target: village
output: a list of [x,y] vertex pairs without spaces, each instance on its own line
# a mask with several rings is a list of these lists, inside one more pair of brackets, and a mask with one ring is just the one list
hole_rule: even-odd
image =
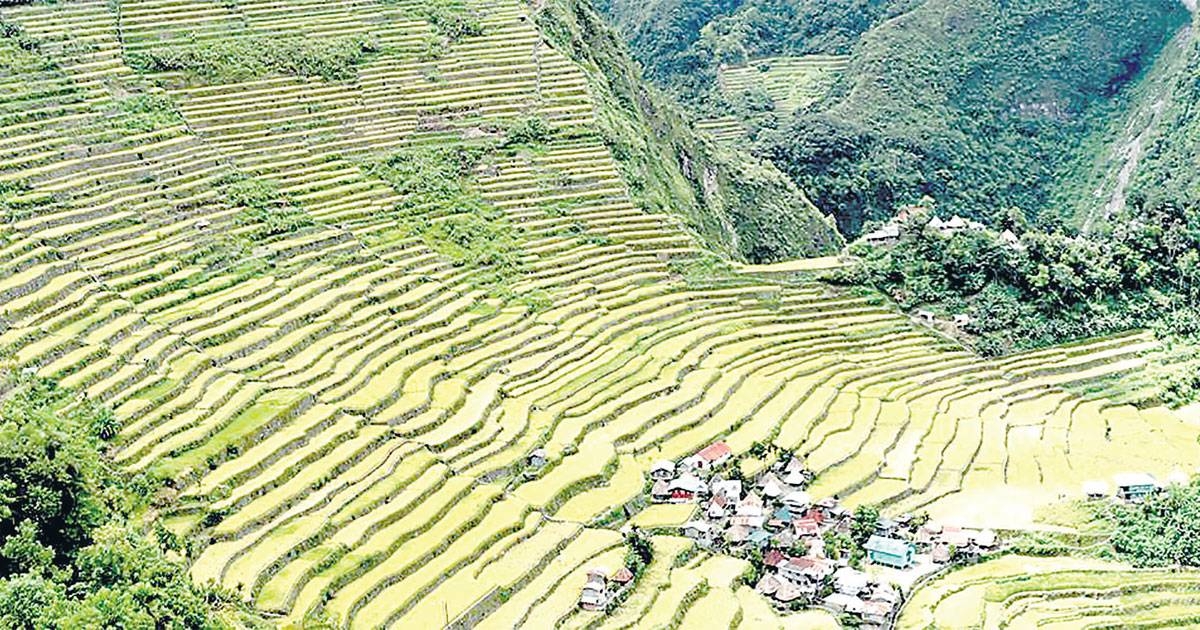
[[[870,506],[849,510],[834,497],[815,499],[806,491],[815,477],[800,457],[782,452],[748,479],[729,446],[718,441],[679,461],[659,460],[649,468],[646,486],[651,504],[695,504],[693,516],[678,531],[707,551],[743,558],[752,564],[752,587],[781,611],[821,608],[865,628],[890,628],[906,594],[922,579],[951,565],[970,563],[1002,551],[1004,543],[995,531],[938,523],[921,514],[885,518]],[[633,585],[634,573],[626,566],[610,574],[599,567],[590,570],[579,601],[584,610],[605,610]],[[1082,496],[1090,500],[1140,501],[1165,487],[1147,473],[1123,473],[1113,476],[1114,494],[1104,481],[1089,481],[1083,485]],[[1177,472],[1167,483],[1186,483],[1187,475]]]

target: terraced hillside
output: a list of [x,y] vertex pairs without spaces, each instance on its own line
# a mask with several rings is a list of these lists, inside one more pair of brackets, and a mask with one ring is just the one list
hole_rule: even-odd
[[[827,93],[850,62],[848,56],[826,55],[808,55],[795,57],[782,56],[759,59],[740,66],[722,66],[718,73],[718,87],[725,98],[734,103],[763,94],[770,99],[770,107],[781,114],[788,115],[815,102]],[[723,116],[697,121],[696,128],[706,132],[720,143],[735,143],[744,137],[747,131],[746,124],[736,116]]]
[[1124,565],[1102,561],[1008,556],[949,573],[924,585],[906,605],[897,623],[897,628],[1030,628],[1079,629],[1159,627],[1192,627],[1200,621],[1200,575],[1194,571],[1136,570]]
[[850,62],[848,56],[828,55],[807,55],[795,57],[773,57],[758,59],[741,66],[722,67],[719,72],[719,87],[727,98],[734,98],[746,92],[761,91],[770,97],[779,111],[789,113],[814,102],[827,92],[840,73],[844,71]]
[[[801,452],[819,475],[814,492],[993,527],[1023,525],[1036,506],[1125,467],[1162,474],[1200,455],[1196,430],[1163,409],[1141,410],[1075,395],[1063,387],[1139,367],[1156,342],[1143,333],[988,362],[918,328],[875,296],[843,293],[811,280],[728,270],[711,260],[674,216],[641,211],[594,121],[603,114],[592,95],[598,80],[542,39],[529,6],[498,0],[470,5],[480,25],[447,37],[447,17],[407,2],[81,0],[5,8],[0,130],[0,273],[0,355],[115,408],[123,427],[112,456],[128,470],[165,481],[159,504],[170,528],[199,542],[190,567],[195,580],[223,585],[289,623],[320,616],[351,627],[425,627],[463,618],[492,628],[559,619],[566,624],[711,626],[713,610],[728,616],[725,625],[784,623],[737,581],[737,562],[702,556],[675,567],[681,540],[656,536],[657,560],[616,617],[600,620],[575,608],[586,569],[622,561],[621,536],[596,520],[640,493],[650,461],[689,453],[721,437],[738,452],[765,440]],[[230,70],[201,51],[206,47],[258,59]],[[527,453],[545,447],[550,463],[532,478],[521,474]]]

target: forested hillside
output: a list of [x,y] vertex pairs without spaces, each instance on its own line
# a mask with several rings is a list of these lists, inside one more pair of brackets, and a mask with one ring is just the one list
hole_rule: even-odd
[[[819,207],[835,214],[844,233],[858,234],[866,221],[887,218],[901,205],[931,195],[945,211],[1002,222],[1016,209],[1032,220],[1070,220],[1075,203],[1064,203],[1060,191],[1077,192],[1111,118],[1122,116],[1130,105],[1130,88],[1143,76],[1168,41],[1189,21],[1186,8],[1176,0],[1140,2],[1043,0],[1016,4],[994,1],[829,2],[808,0],[797,3],[678,3],[650,11],[644,3],[613,4],[609,9],[651,78],[699,111],[736,107],[749,119],[757,151],[788,173]],[[757,109],[712,89],[718,68],[772,55],[800,55],[810,53],[847,53],[851,60],[838,85],[824,99],[791,115]]]

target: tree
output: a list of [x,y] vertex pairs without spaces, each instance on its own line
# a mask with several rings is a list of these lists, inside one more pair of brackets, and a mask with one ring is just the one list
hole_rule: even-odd
[[855,509],[851,522],[851,537],[855,544],[861,547],[877,530],[880,518],[880,513],[878,507],[867,505],[861,505]]

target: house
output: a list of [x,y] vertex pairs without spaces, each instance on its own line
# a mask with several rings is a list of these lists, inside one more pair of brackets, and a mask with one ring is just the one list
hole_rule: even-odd
[[713,520],[724,519],[727,515],[727,511],[723,503],[719,502],[714,499],[714,500],[709,503],[705,513],[707,518]]
[[786,557],[782,552],[776,549],[772,549],[765,553],[763,559],[763,564],[768,567],[772,568],[776,568],[785,561]]
[[780,579],[778,587],[773,595],[776,600],[782,603],[789,603],[807,595],[811,595],[814,591],[810,588],[805,588],[799,585],[789,581]]
[[798,538],[816,537],[821,535],[820,525],[817,521],[810,518],[796,520],[793,524],[793,531]]
[[1114,476],[1114,484],[1117,489],[1117,496],[1124,500],[1138,502],[1159,489],[1156,479],[1148,473],[1122,473]]
[[920,323],[929,324],[933,324],[936,322],[936,318],[934,314],[930,311],[926,310],[916,310],[916,318]]
[[702,462],[702,469],[710,469],[721,466],[732,457],[732,452],[729,446],[723,442],[716,442],[702,449],[694,455]]
[[969,226],[968,222],[959,216],[955,215],[950,219],[940,224],[937,229],[942,233],[946,235],[951,235],[966,230]]
[[832,565],[826,560],[809,556],[804,556],[797,558],[789,558],[779,565],[778,572],[785,578],[798,581],[805,580],[819,581],[830,575],[833,570]]
[[878,247],[884,247],[893,245],[897,243],[901,234],[900,228],[893,223],[889,223],[864,235],[863,239],[867,244]]
[[711,530],[711,525],[707,522],[703,520],[693,520],[686,523],[682,526],[682,532],[689,538],[696,540],[704,541],[708,540]]
[[899,539],[876,536],[871,536],[864,547],[868,554],[869,560],[873,563],[901,569],[905,569],[912,565],[915,551],[911,543]]
[[676,467],[675,462],[668,460],[659,460],[652,465],[649,472],[649,478],[656,480],[669,480],[675,477]]
[[780,501],[789,508],[796,511],[803,511],[808,509],[811,505],[811,498],[808,493],[801,490],[796,490],[785,495]]
[[1101,480],[1089,480],[1082,483],[1082,492],[1088,500],[1094,500],[1102,499],[1108,496],[1109,492],[1107,484]]
[[972,542],[979,548],[983,550],[987,550],[994,549],[998,543],[998,539],[994,530],[986,529],[972,534]]
[[759,593],[765,596],[773,596],[779,589],[783,582],[780,578],[773,574],[767,574],[762,576],[755,586],[755,590]]
[[901,595],[892,585],[882,582],[875,585],[867,599],[874,601],[886,602],[895,605],[901,602]]
[[940,535],[940,541],[959,550],[966,550],[971,544],[971,532],[963,530],[962,528],[955,526],[946,526],[942,528]]
[[548,454],[545,448],[537,448],[530,453],[527,457],[527,467],[536,469],[543,467],[547,462]]
[[863,602],[860,598],[840,593],[835,593],[826,597],[822,602],[824,605],[837,613],[861,614],[863,610]]
[[701,494],[707,491],[707,486],[703,481],[694,476],[686,474],[669,482],[668,486],[670,494],[670,501],[680,503],[694,501]]
[[761,486],[762,494],[767,497],[773,499],[782,496],[784,492],[784,487],[781,481],[773,474],[769,474]]
[[809,482],[809,477],[805,471],[793,471],[789,472],[786,472],[783,478],[783,483],[793,487],[801,487],[805,485]]
[[939,542],[934,545],[931,552],[931,560],[936,563],[943,564],[950,562],[952,557],[950,546],[944,543]]
[[665,480],[658,480],[652,485],[651,492],[651,497],[654,502],[665,502],[670,500],[671,496],[670,483]]
[[579,600],[580,606],[586,610],[602,610],[607,606],[609,598],[607,586],[607,572],[602,569],[595,568],[588,571],[587,579]]
[[711,491],[714,496],[721,496],[733,501],[740,501],[742,492],[742,482],[738,480],[722,480],[720,481],[714,481],[711,485]]
[[973,320],[969,315],[960,313],[961,314],[955,314],[952,319],[954,325],[959,328],[965,327],[970,325],[973,321]]
[[764,514],[764,505],[762,500],[755,492],[750,492],[742,500],[737,503],[736,514],[740,516],[753,516],[762,517]]
[[751,529],[744,525],[733,525],[725,530],[725,538],[726,542],[732,545],[740,545],[748,540]]
[[862,603],[861,617],[866,623],[883,627],[889,624],[895,605],[885,601],[869,600]]
[[752,529],[747,538],[747,542],[753,545],[760,547],[764,546],[771,541],[771,534],[764,529],[758,528],[760,529]]
[[1010,230],[1006,229],[999,236],[1001,242],[1008,248],[1019,251],[1024,249],[1024,246],[1018,236]]
[[792,514],[787,507],[781,507],[775,511],[768,522],[768,526],[778,530],[788,525],[792,522]]
[[758,529],[763,527],[766,520],[764,515],[746,515],[736,514],[730,518],[729,522],[731,526],[742,526],[753,529]]
[[806,473],[807,471],[802,460],[799,457],[793,456],[788,460],[783,469],[784,474],[801,473]]
[[850,567],[842,567],[833,574],[834,584],[836,592],[848,595],[856,596],[865,591],[869,586],[869,580],[866,574]]

